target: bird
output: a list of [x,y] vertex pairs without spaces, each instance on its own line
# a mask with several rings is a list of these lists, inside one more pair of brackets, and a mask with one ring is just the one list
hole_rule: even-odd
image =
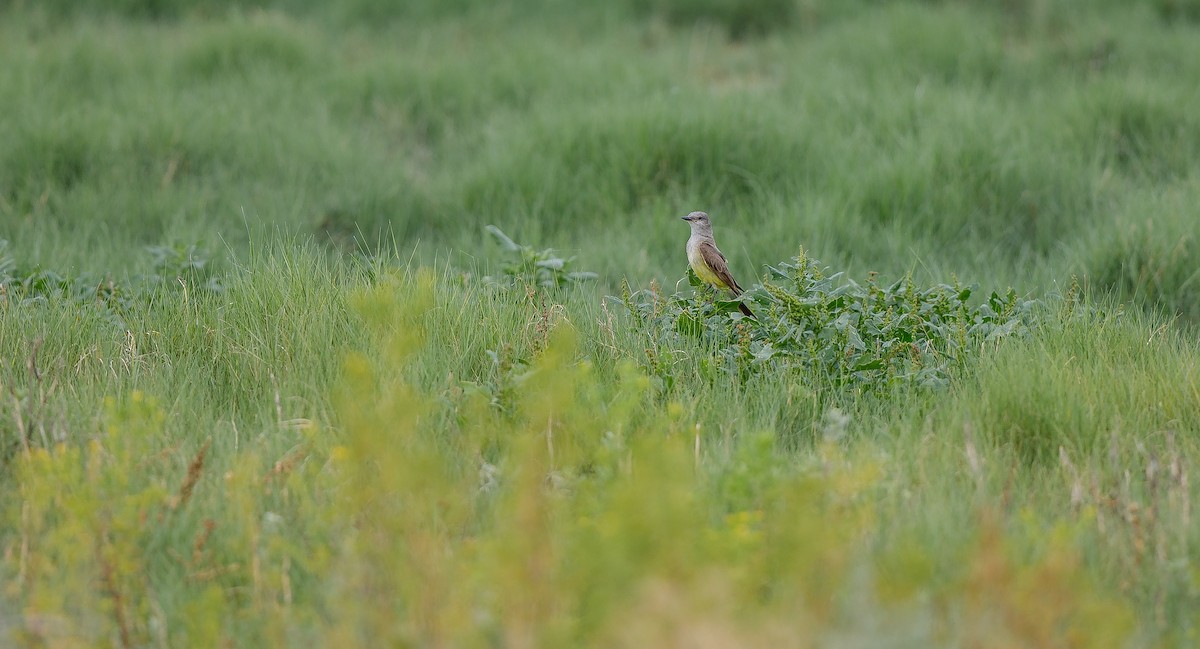
[[[713,235],[711,222],[707,212],[695,211],[681,218],[690,224],[691,234],[686,245],[686,249],[689,265],[698,277],[705,283],[730,292],[736,297],[742,294],[743,290],[730,273],[726,259],[716,245]],[[753,312],[743,303],[738,303],[739,310],[747,317],[755,318]]]

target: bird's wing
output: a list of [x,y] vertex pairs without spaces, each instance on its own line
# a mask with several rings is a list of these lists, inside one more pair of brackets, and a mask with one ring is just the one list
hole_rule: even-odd
[[706,241],[700,243],[699,250],[705,263],[730,290],[736,295],[740,295],[743,291],[729,272],[726,260],[722,253],[716,247],[713,243]]

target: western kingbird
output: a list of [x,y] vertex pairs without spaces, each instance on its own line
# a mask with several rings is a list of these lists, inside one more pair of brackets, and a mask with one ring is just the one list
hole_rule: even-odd
[[[695,211],[681,218],[691,226],[691,235],[686,244],[686,250],[690,267],[703,282],[721,289],[730,291],[735,298],[741,294],[743,290],[729,272],[726,259],[716,246],[709,217],[705,212]],[[743,303],[739,303],[739,310],[748,317],[755,318],[751,310]]]

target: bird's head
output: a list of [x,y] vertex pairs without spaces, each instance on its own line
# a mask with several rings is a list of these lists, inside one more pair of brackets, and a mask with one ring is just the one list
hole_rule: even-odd
[[681,218],[689,223],[693,231],[702,231],[711,230],[711,224],[709,216],[705,212],[695,211]]

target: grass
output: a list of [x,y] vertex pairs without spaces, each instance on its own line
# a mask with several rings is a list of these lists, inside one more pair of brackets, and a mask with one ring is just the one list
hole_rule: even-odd
[[[1200,91],[1194,2],[631,2],[586,9],[551,0],[499,3],[254,3],[138,1],[98,5],[0,2],[0,239],[0,482],[0,633],[14,646],[602,646],[1189,647],[1199,631],[1193,472],[1200,455],[1200,284],[1193,260],[1200,256]],[[686,229],[677,217],[696,208],[710,212],[734,273],[749,287],[803,248],[863,285],[910,281],[938,314],[951,286],[980,285],[960,313],[974,316],[992,290],[1030,300],[1027,325],[1010,337],[954,340],[932,328],[924,362],[945,369],[936,385],[897,380],[866,389],[822,375],[795,347],[788,362],[738,365],[794,333],[842,373],[867,365],[838,356],[850,312],[898,350],[912,333],[892,319],[907,306],[930,318],[913,291],[888,308],[864,288],[754,289],[757,323],[731,320],[683,281]],[[653,308],[692,314],[681,330],[676,312],[637,321],[617,299],[625,282]],[[821,329],[787,317],[795,298],[820,306]],[[570,271],[595,271],[595,281],[568,281]]]

